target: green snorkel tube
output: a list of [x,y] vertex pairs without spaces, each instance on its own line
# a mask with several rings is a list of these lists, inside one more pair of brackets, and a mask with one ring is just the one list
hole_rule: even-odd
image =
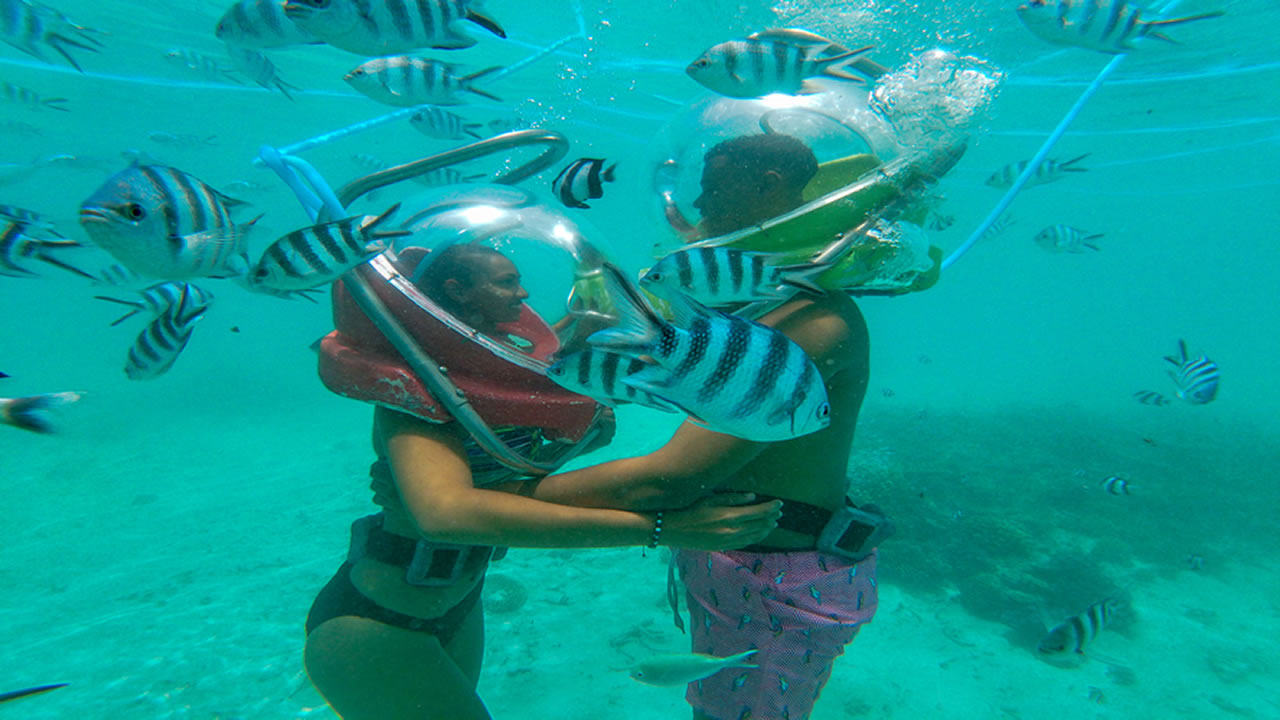
[[[309,216],[315,222],[344,217],[345,207],[365,193],[436,169],[520,147],[542,145],[544,150],[537,157],[499,176],[494,182],[511,184],[542,171],[562,158],[568,150],[568,141],[559,133],[536,130],[525,130],[503,134],[362,177],[334,192],[321,175],[305,160],[284,154],[269,146],[260,147],[259,157],[266,166],[275,171],[295,194]],[[412,284],[390,263],[378,257],[349,271],[342,278],[344,285],[361,309],[383,334],[432,394],[468,432],[485,452],[510,469],[532,475],[544,475],[553,472],[570,459],[599,433],[599,413],[581,441],[549,461],[541,462],[525,457],[505,444],[473,408],[465,393],[448,378],[443,368],[423,350],[373,290],[370,283],[378,281],[401,287]],[[504,352],[503,357],[537,372],[544,372],[545,365],[514,352]]]

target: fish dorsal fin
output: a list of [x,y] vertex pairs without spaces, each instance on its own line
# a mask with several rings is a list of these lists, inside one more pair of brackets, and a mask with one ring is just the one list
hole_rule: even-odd
[[812,32],[796,28],[771,28],[751,34],[747,39],[764,41],[770,40],[802,45],[812,45],[833,46],[843,51],[843,47],[827,38]]

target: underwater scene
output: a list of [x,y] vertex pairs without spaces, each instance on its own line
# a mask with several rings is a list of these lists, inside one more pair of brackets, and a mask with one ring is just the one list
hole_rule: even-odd
[[0,718],[284,718],[832,720],[839,718],[1280,718],[1280,441],[1279,307],[1280,5],[1273,0],[1001,0],[961,2],[874,0],[483,0],[0,0],[0,610]]

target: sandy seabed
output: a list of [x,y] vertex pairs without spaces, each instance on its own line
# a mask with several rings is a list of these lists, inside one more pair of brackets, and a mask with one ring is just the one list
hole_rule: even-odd
[[[167,423],[173,441],[132,446],[89,431],[102,417],[67,418],[64,435],[39,438],[0,427],[6,470],[0,482],[6,529],[0,560],[0,611],[5,619],[0,659],[6,689],[66,681],[71,687],[0,707],[0,715],[36,720],[59,718],[272,718],[333,717],[301,672],[302,624],[312,599],[343,558],[350,520],[370,511],[367,489],[367,411],[335,400],[309,412],[256,417],[252,434],[235,414]],[[841,659],[812,717],[816,720],[857,717],[942,718],[1280,718],[1280,684],[1272,645],[1280,633],[1277,602],[1280,573],[1274,554],[1214,560],[1202,569],[1148,574],[1127,590],[1140,619],[1100,636],[1094,649],[1124,669],[1094,658],[1071,670],[1047,665],[1008,627],[968,615],[955,593],[911,592],[892,583],[896,544],[913,542],[899,535],[883,548],[880,610]],[[686,640],[673,626],[665,602],[665,550],[514,550],[491,570],[527,592],[523,608],[489,612],[487,656],[480,691],[497,719],[687,718],[682,689],[643,686],[626,677],[629,663],[648,654],[683,650]],[[624,415],[623,431],[601,460],[634,449],[669,426],[667,419]]]

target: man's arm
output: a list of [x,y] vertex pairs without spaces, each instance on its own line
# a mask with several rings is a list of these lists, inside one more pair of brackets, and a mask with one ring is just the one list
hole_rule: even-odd
[[[554,475],[526,484],[518,491],[537,499],[564,504],[644,510],[683,507],[723,485],[728,480],[739,476],[769,444],[750,441],[706,429],[686,421],[663,447],[645,455],[621,459],[573,471]],[[778,328],[808,353],[827,382],[836,374],[850,367],[859,355],[856,329],[861,329],[865,348],[865,328],[854,306],[846,297],[794,300],[760,319],[762,323]]]

